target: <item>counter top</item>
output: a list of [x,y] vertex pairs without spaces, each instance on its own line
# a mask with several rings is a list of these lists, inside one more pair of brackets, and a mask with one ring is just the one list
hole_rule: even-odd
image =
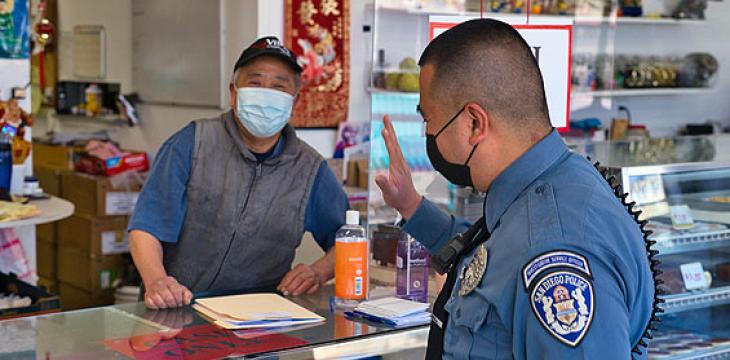
[[297,303],[318,313],[326,318],[326,322],[306,327],[291,328],[278,332],[266,332],[246,330],[230,331],[216,327],[201,317],[189,306],[177,309],[159,311],[146,309],[143,303],[127,304],[58,313],[54,314],[0,321],[0,358],[89,359],[122,358],[175,359],[184,357],[190,359],[249,358],[327,358],[356,355],[365,356],[408,351],[415,358],[423,357],[428,331],[427,325],[396,329],[375,324],[352,321],[346,318],[338,311],[330,311],[329,305],[332,288],[327,287],[317,294],[293,299]]

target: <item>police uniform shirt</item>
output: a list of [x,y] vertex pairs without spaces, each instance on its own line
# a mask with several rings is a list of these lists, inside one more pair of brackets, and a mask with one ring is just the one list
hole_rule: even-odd
[[[589,359],[630,359],[632,349],[641,339],[652,313],[654,285],[643,239],[639,227],[604,179],[587,160],[569,151],[557,132],[553,132],[514,162],[497,177],[489,189],[485,205],[485,219],[491,238],[484,244],[486,268],[481,278],[472,285],[463,276],[475,273],[479,248],[464,256],[457,265],[460,277],[445,308],[450,314],[444,340],[444,359]],[[442,212],[432,203],[425,200],[403,228],[434,252],[446,243],[455,232],[465,230],[467,223]]]

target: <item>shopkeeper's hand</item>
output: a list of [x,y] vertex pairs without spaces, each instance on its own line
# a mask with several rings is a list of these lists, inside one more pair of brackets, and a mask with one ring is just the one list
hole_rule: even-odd
[[303,294],[312,294],[319,290],[323,285],[325,281],[325,276],[312,265],[298,264],[285,276],[280,284],[277,288],[280,292],[286,296],[299,296]]
[[411,218],[420,205],[422,199],[416,190],[414,185],[409,167],[400,148],[394,128],[389,116],[385,116],[383,120],[384,124],[382,134],[390,159],[389,176],[379,175],[374,179],[382,192],[385,203],[397,210],[407,220]]
[[167,276],[154,281],[150,284],[145,284],[145,305],[151,309],[161,309],[178,307],[189,304],[192,299],[192,293],[184,286],[178,283],[176,279],[170,276]]

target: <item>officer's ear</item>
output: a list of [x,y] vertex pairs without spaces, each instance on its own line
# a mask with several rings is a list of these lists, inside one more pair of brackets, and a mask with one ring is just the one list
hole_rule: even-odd
[[486,110],[480,105],[474,102],[470,102],[465,105],[465,111],[464,111],[471,121],[471,131],[469,139],[469,144],[473,146],[483,141],[489,135],[490,129],[490,119]]

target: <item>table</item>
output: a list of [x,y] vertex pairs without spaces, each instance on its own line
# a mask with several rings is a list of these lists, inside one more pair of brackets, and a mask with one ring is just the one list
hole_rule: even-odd
[[29,205],[35,205],[41,213],[37,216],[26,219],[4,222],[0,222],[0,229],[5,228],[13,228],[32,225],[37,225],[49,223],[64,219],[72,215],[75,209],[74,205],[69,201],[53,196],[48,199],[36,200],[30,202]]
[[339,310],[331,311],[329,306],[332,287],[328,286],[317,294],[292,300],[326,317],[326,323],[280,332],[229,331],[214,326],[201,317],[189,306],[178,309],[154,311],[146,309],[142,303],[127,304],[73,311],[33,317],[0,321],[0,359],[10,358],[93,359],[121,358],[175,359],[179,358],[194,359],[243,358],[272,359],[307,359],[362,358],[381,355],[385,358],[409,359],[423,359],[429,328],[423,325],[396,329],[375,324],[352,321],[344,317]]

